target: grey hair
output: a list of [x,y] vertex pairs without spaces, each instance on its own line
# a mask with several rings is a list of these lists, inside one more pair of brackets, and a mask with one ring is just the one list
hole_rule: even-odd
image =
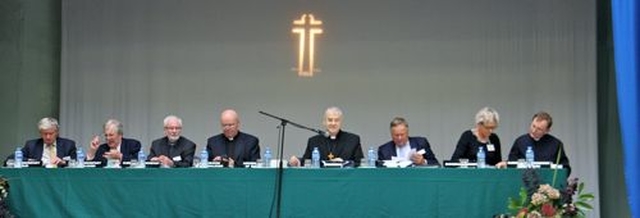
[[499,116],[498,112],[494,109],[489,107],[485,107],[478,111],[478,112],[475,117],[475,124],[484,124],[488,123],[493,122],[497,124],[499,123]]
[[43,130],[47,130],[53,128],[55,128],[56,131],[59,130],[59,125],[58,121],[54,118],[48,117],[44,117],[46,118],[42,118],[38,123],[38,130],[42,131]]
[[342,117],[343,113],[341,109],[335,106],[334,106],[327,108],[325,112],[325,116],[324,116],[326,120],[327,115],[330,114],[335,114],[339,116],[340,117]]
[[397,127],[395,126],[403,125],[408,128],[409,127],[408,123],[404,118],[400,117],[394,117],[390,123],[390,128]]
[[170,120],[176,120],[181,127],[182,125],[182,119],[174,115],[170,115],[166,117],[165,118],[163,121],[164,126],[166,126]]
[[110,119],[104,124],[103,128],[105,131],[110,128],[116,128],[116,131],[119,135],[123,135],[123,126],[121,122],[115,119]]

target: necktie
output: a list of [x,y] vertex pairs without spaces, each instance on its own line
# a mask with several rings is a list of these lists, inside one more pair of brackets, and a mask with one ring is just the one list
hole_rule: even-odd
[[56,156],[56,149],[55,145],[48,145],[47,148],[48,146],[49,162],[52,163],[53,163],[53,161]]

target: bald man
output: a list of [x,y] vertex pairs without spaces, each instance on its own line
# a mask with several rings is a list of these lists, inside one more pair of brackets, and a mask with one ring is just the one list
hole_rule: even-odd
[[259,141],[257,137],[241,132],[240,131],[240,121],[238,113],[233,110],[229,109],[223,111],[220,116],[220,124],[222,133],[209,138],[207,142],[207,150],[209,154],[209,160],[225,162],[229,162],[229,166],[244,167],[244,162],[251,161],[257,161],[260,157],[260,152]]

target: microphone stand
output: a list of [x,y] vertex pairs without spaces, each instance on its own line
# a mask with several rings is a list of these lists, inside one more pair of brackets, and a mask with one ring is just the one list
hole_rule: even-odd
[[283,118],[261,111],[258,112],[261,114],[273,118],[280,121],[279,130],[279,156],[278,161],[279,159],[279,164],[277,168],[277,172],[276,185],[277,186],[276,193],[277,197],[276,198],[277,203],[276,210],[276,217],[281,217],[280,213],[281,211],[281,199],[282,191],[283,169],[283,156],[285,133],[285,128],[288,123],[294,126],[299,128],[308,130],[322,135],[327,135],[324,131],[308,127],[295,123]]

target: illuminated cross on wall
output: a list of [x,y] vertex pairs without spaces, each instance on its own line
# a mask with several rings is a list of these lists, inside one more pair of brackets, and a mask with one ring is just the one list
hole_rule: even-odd
[[[312,77],[314,72],[317,72],[317,69],[314,69],[315,41],[315,35],[324,33],[322,27],[321,29],[322,21],[320,20],[316,20],[312,14],[303,14],[299,20],[294,20],[293,22],[294,28],[293,26],[292,32],[298,34],[299,36],[298,64],[297,68],[298,76],[305,77]],[[308,52],[304,51],[308,48]]]

